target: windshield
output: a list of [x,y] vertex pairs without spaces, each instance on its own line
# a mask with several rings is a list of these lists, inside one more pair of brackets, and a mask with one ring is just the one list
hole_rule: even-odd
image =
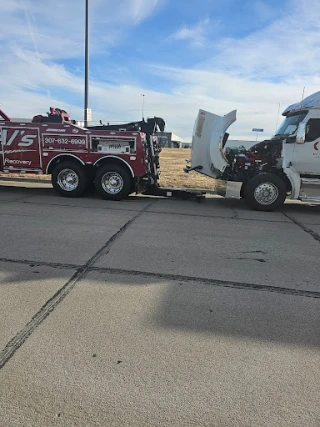
[[292,114],[286,117],[286,118],[276,133],[276,135],[291,135],[295,133],[297,129],[299,124],[306,116],[308,112],[306,111],[301,111]]

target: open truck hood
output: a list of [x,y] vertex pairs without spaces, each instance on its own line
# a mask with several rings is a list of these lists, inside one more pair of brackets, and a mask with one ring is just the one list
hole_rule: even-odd
[[233,111],[222,117],[200,109],[195,123],[192,142],[192,152],[191,167],[195,169],[198,172],[217,179],[224,171],[228,163],[223,151],[223,139],[226,131],[231,124],[236,121],[236,110]]

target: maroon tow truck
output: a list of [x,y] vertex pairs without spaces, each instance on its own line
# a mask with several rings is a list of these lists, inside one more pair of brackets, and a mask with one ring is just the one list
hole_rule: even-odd
[[47,116],[37,115],[30,122],[22,121],[13,121],[0,109],[0,131],[1,141],[0,171],[4,173],[45,174],[51,174],[53,188],[63,196],[72,197],[78,197],[84,194],[88,188],[94,186],[97,192],[105,199],[120,200],[134,192],[162,195],[166,195],[165,189],[160,189],[158,182],[159,178],[159,154],[161,150],[156,138],[153,134],[158,125],[158,130],[164,129],[164,121],[159,118],[119,125],[82,127],[72,120],[66,111],[51,107]]

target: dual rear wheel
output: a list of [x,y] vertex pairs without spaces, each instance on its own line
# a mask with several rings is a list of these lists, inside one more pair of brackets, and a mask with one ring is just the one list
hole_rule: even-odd
[[[132,179],[125,167],[115,164],[108,164],[98,168],[94,178],[95,189],[102,198],[110,200],[121,200],[130,194],[132,187]],[[89,187],[93,182],[90,178],[90,175],[82,165],[72,162],[61,162],[56,165],[52,173],[52,184],[55,190],[61,195],[67,197],[80,197]]]

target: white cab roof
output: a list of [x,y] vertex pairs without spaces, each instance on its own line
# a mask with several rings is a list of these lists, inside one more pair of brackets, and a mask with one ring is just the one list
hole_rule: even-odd
[[307,97],[301,101],[295,104],[293,104],[286,108],[282,114],[286,116],[287,115],[291,112],[296,111],[303,109],[318,108],[320,108],[320,91],[319,91]]

